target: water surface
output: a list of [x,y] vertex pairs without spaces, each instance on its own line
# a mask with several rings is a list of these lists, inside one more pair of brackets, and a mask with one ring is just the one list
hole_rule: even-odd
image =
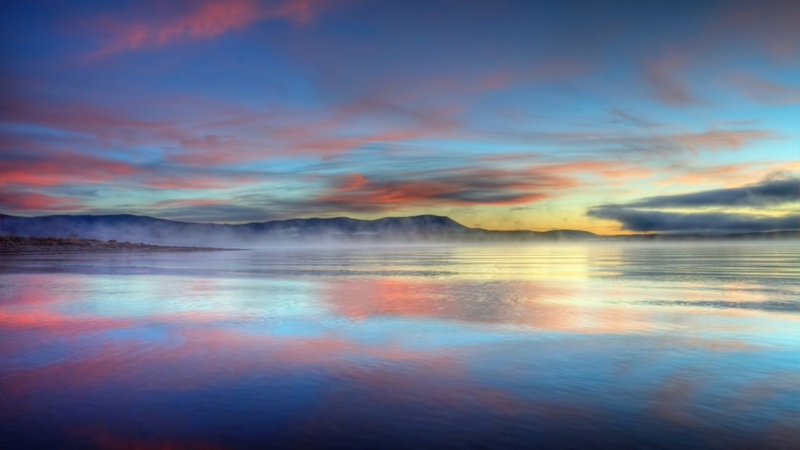
[[645,448],[800,449],[800,248],[797,244],[663,244],[454,247],[68,255],[3,255],[0,271],[0,448],[265,448]]

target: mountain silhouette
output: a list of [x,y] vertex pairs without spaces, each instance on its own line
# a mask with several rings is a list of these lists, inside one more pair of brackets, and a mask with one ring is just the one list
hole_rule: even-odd
[[118,215],[57,215],[34,217],[24,217],[0,215],[0,234],[7,235],[39,237],[67,237],[71,236],[106,240],[110,239],[158,244],[185,245],[246,245],[290,242],[351,239],[374,240],[430,240],[447,235],[454,236],[471,230],[446,216],[424,215],[409,217],[390,217],[373,220],[362,220],[343,217],[280,220],[239,224],[192,223],[160,219],[144,216],[122,214]]
[[467,227],[446,216],[424,215],[405,217],[389,217],[372,220],[363,220],[344,217],[277,220],[239,224],[223,224],[182,222],[128,214],[110,215],[54,215],[34,217],[23,217],[0,214],[0,235],[36,237],[74,237],[168,245],[232,247],[249,247],[302,244],[364,242],[372,243],[413,242],[437,243],[442,242],[516,242],[539,241],[636,240],[749,239],[798,239],[798,231],[777,231],[773,232],[719,235],[689,235],[647,234],[616,236],[604,236],[580,230],[553,230],[541,232],[525,230],[498,231]]

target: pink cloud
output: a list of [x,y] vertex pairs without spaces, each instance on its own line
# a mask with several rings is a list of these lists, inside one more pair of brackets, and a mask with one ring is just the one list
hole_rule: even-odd
[[762,180],[771,175],[783,173],[790,174],[800,172],[800,162],[784,161],[749,161],[744,163],[736,163],[690,168],[680,167],[675,174],[658,184],[671,185],[679,184],[696,185],[721,185],[727,187],[740,186],[744,180],[754,183]]
[[[737,0],[719,3],[716,8],[709,11],[711,15],[705,26],[680,44],[674,45],[659,58],[651,60],[644,65],[644,74],[658,99],[672,106],[685,106],[703,104],[704,100],[696,93],[699,89],[690,85],[685,73],[690,69],[712,70],[726,77],[733,66],[732,49],[737,58],[761,57],[766,56],[776,62],[790,64],[794,62],[800,49],[800,29],[797,25],[800,20],[800,2],[793,0],[766,0],[759,2]],[[790,86],[782,86],[762,80],[746,79],[737,81],[748,95],[769,104],[782,103],[786,100],[775,100],[776,90],[783,90],[780,95],[796,98],[796,92]]]
[[110,43],[89,55],[89,59],[100,58],[114,53],[145,48],[156,48],[178,40],[196,40],[212,38],[233,30],[240,29],[259,21],[282,19],[304,24],[325,5],[326,0],[285,0],[278,2],[265,2],[257,0],[204,0],[192,4],[193,8],[176,17],[161,18],[120,23],[108,17],[100,22],[105,32],[111,35]]
[[677,134],[670,136],[670,139],[696,153],[702,150],[709,150],[713,151],[724,150],[737,150],[753,142],[777,137],[774,133],[766,130],[719,130],[711,129],[703,132]]
[[413,206],[509,205],[539,201],[558,196],[566,189],[574,187],[581,183],[577,179],[560,175],[544,168],[500,169],[487,169],[457,168],[433,173],[406,174],[406,178],[385,180],[375,179],[359,174],[352,174],[341,177],[330,191],[316,198],[313,203],[351,211],[384,211]]
[[[493,71],[485,75],[475,83],[463,87],[464,93],[493,91],[507,88],[526,83],[539,83],[557,81],[574,78],[587,73],[591,67],[583,61],[564,59],[556,59],[540,63],[529,69],[505,69]],[[458,85],[457,82],[449,82],[449,86]]]
[[45,159],[10,159],[0,161],[0,186],[10,185],[45,186],[52,186],[72,182],[84,184],[105,182],[114,180],[121,176],[133,174],[140,168],[127,163],[70,152],[59,152],[50,155]]
[[744,95],[757,102],[768,105],[775,105],[800,103],[800,87],[776,83],[747,74],[740,74],[732,77],[732,82],[740,91]]
[[731,35],[746,35],[753,41],[757,42],[773,59],[785,62],[792,62],[796,60],[797,52],[800,47],[800,29],[797,25],[800,20],[800,3],[795,0],[770,0],[761,2],[738,2],[724,14],[720,22],[719,26],[728,30]]
[[[242,105],[196,98],[158,98],[127,105],[123,107],[78,101],[66,101],[49,98],[18,95],[8,99],[0,112],[0,119],[10,123],[58,130],[57,146],[114,148],[136,157],[137,144],[161,148],[167,160],[189,166],[214,166],[222,164],[233,164],[286,154],[329,155],[369,144],[444,135],[456,129],[460,124],[457,115],[461,109],[426,107],[408,108],[388,102],[367,98],[326,109],[310,109],[288,110],[280,114],[270,111],[255,110]],[[54,146],[53,142],[45,144],[36,136],[15,132],[2,135],[3,145],[10,148],[51,152]],[[141,111],[157,111],[158,117],[143,119]]]
[[[208,170],[161,166],[157,168],[70,151],[64,151],[44,145],[36,147],[37,153],[34,157],[19,157],[0,160],[0,189],[10,190],[31,189],[42,190],[68,184],[81,185],[101,185],[112,184],[165,189],[198,190],[226,188],[259,182],[264,178],[257,173],[249,172],[232,174]],[[48,196],[35,198],[26,193],[23,201],[15,197],[9,196],[7,201],[4,195],[3,206],[18,210],[59,210],[74,209],[76,205],[72,202],[73,198],[53,197],[59,201],[47,201]]]
[[139,118],[128,108],[96,104],[83,101],[59,101],[48,98],[37,98],[21,96],[10,96],[3,104],[0,112],[4,121],[21,124],[33,124],[38,126],[81,133],[95,137],[102,143],[106,145],[113,141],[128,143],[151,143],[155,140],[172,140],[182,138],[185,132],[171,122],[162,120],[147,120]]
[[83,207],[78,198],[69,196],[56,196],[38,192],[22,191],[6,191],[0,193],[0,204],[5,209],[15,211],[63,211],[76,210]]
[[670,56],[655,60],[646,65],[644,73],[646,78],[649,82],[654,93],[657,98],[667,104],[673,106],[685,106],[696,105],[704,103],[694,92],[684,79],[684,74],[689,63],[689,59],[688,55],[681,55],[675,54]]
[[640,167],[614,161],[585,160],[566,163],[543,165],[540,170],[563,174],[585,174],[601,176],[601,177],[618,179],[627,178],[641,178],[650,176],[654,174],[654,170],[644,167]]

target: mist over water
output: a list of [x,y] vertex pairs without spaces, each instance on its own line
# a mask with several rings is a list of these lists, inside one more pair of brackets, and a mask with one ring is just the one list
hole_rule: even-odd
[[92,448],[158,447],[179,448],[511,448],[791,449],[800,445],[800,248],[796,242],[767,243],[621,243],[485,246],[450,246],[173,253],[3,255],[0,271],[0,448],[52,448],[55,444]]

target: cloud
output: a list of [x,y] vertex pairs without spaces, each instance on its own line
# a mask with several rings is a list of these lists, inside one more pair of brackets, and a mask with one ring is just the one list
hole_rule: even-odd
[[639,128],[652,128],[661,127],[665,125],[664,123],[653,120],[648,117],[641,114],[635,114],[618,107],[611,107],[611,123],[633,126]]
[[156,48],[177,40],[196,40],[212,38],[233,30],[240,29],[259,21],[280,19],[292,21],[296,23],[305,23],[324,6],[327,0],[292,0],[270,1],[248,0],[205,0],[189,3],[190,8],[176,15],[123,22],[107,17],[100,20],[99,25],[110,36],[110,43],[89,55],[87,59],[101,58],[119,52],[144,48]]
[[781,84],[746,74],[740,74],[732,77],[732,82],[740,91],[745,96],[757,102],[767,105],[778,105],[800,103],[800,87],[796,86]]
[[[66,101],[44,96],[32,96],[15,93],[5,97],[0,107],[0,120],[8,123],[39,127],[45,130],[58,131],[62,140],[67,138],[88,140],[93,138],[105,145],[115,142],[130,144],[139,143],[152,143],[160,140],[179,139],[183,137],[185,132],[178,127],[172,121],[138,118],[131,108],[103,105],[82,100]],[[160,105],[149,105],[154,108]]]
[[539,168],[507,169],[491,169],[458,168],[447,171],[438,171],[422,174],[405,174],[404,178],[373,179],[360,174],[354,174],[342,177],[331,191],[315,198],[316,206],[362,212],[383,211],[411,206],[511,205],[543,200],[557,196],[565,189],[577,186],[580,182],[574,178],[568,177]]
[[626,204],[625,207],[642,208],[687,208],[710,207],[763,207],[771,205],[782,204],[800,201],[800,179],[785,179],[767,181],[752,185],[733,188],[710,190],[686,194],[652,197]]
[[641,127],[639,132],[598,130],[580,131],[509,131],[485,133],[476,137],[498,140],[534,144],[556,144],[565,151],[576,152],[601,152],[609,154],[655,154],[666,157],[673,157],[683,153],[699,154],[703,152],[718,151],[734,151],[739,150],[759,141],[775,139],[780,137],[774,130],[753,128],[716,128],[711,127],[698,131],[650,131]]
[[52,156],[48,158],[0,159],[0,186],[15,184],[21,184],[29,186],[51,186],[70,182],[87,183],[95,183],[112,181],[120,176],[130,174],[138,169],[132,165],[122,162],[71,153],[61,153],[58,157]]
[[769,0],[760,2],[740,1],[733,3],[733,7],[721,18],[720,28],[726,29],[730,36],[743,35],[751,41],[758,43],[774,59],[782,61],[793,61],[800,46],[800,33],[797,24],[800,19],[800,3],[794,0]]
[[717,151],[722,150],[737,150],[753,142],[776,137],[774,133],[766,130],[751,129],[733,130],[710,129],[703,132],[675,134],[666,138],[688,149],[694,153],[697,153],[703,150]]
[[[800,34],[797,24],[800,19],[800,3],[795,0],[732,0],[715,4],[701,15],[707,15],[702,26],[687,32],[684,39],[673,40],[656,58],[648,56],[642,66],[643,77],[657,99],[668,105],[679,106],[708,105],[707,99],[700,96],[698,92],[708,92],[707,88],[697,85],[698,80],[707,85],[717,80],[707,82],[702,79],[712,72],[716,79],[729,76],[732,67],[741,67],[742,62],[752,58],[770,57],[774,62],[793,63],[800,48]],[[797,91],[792,88],[752,77],[745,76],[734,82],[750,97],[768,104],[793,103],[797,101]]]
[[587,212],[588,216],[596,218],[620,222],[623,230],[639,232],[694,233],[737,233],[800,229],[800,215],[771,216],[752,214],[740,214],[712,212],[708,213],[686,213],[642,210],[620,205],[604,205],[592,208]]
[[649,83],[656,97],[665,103],[672,106],[685,106],[700,105],[706,102],[697,96],[683,79],[683,73],[685,70],[688,62],[685,58],[672,56],[672,57],[666,58],[654,61],[645,66],[644,74],[646,79]]
[[[176,202],[166,202],[152,206],[154,212],[163,217],[200,218],[228,221],[261,220],[265,217],[276,218],[302,217],[311,214],[324,216],[346,214],[378,213],[418,207],[437,207],[487,205],[514,205],[539,201],[564,195],[567,190],[582,185],[584,181],[565,173],[554,173],[548,166],[528,167],[514,169],[462,167],[407,171],[398,163],[398,170],[376,172],[370,176],[360,173],[317,173],[313,181],[320,186],[305,193],[306,189],[292,194],[279,193],[257,188],[228,199],[228,204],[195,204]],[[337,170],[347,161],[332,161],[327,170]]]
[[23,190],[10,190],[4,189],[0,194],[0,205],[4,210],[19,211],[60,211],[77,210],[84,207],[76,197],[62,196],[55,196],[38,192],[34,192]]
[[137,102],[127,102],[122,106],[79,100],[58,99],[43,95],[25,95],[17,93],[6,97],[0,108],[0,120],[10,125],[0,131],[0,142],[9,150],[28,152],[33,148],[44,151],[51,151],[53,147],[78,148],[105,153],[112,147],[119,153],[126,153],[141,159],[141,146],[161,149],[169,159],[189,165],[216,165],[244,160],[264,155],[270,149],[268,145],[258,145],[259,141],[267,141],[265,132],[259,128],[271,123],[274,114],[230,102],[192,97],[174,96],[148,99]]
[[449,88],[456,87],[454,93],[464,94],[473,93],[483,93],[491,91],[506,89],[521,84],[561,81],[574,78],[587,73],[592,67],[585,62],[573,59],[554,59],[536,64],[533,69],[524,70],[520,69],[512,70],[508,69],[494,71],[484,75],[475,83],[462,86],[458,86],[458,80],[453,80],[445,85]]
[[642,232],[695,233],[728,233],[784,230],[800,228],[800,215],[794,214],[778,216],[755,213],[749,214],[718,212],[682,212],[653,210],[653,208],[673,208],[686,209],[715,207],[722,208],[748,207],[757,208],[786,204],[800,201],[800,180],[793,178],[788,179],[769,179],[757,184],[733,188],[711,190],[685,194],[651,197],[625,204],[609,204],[592,207],[586,212],[589,217],[620,222],[623,230]]
[[29,155],[0,157],[0,188],[12,188],[60,189],[66,186],[107,185],[111,184],[166,189],[201,189],[224,188],[234,185],[238,186],[263,180],[265,174],[217,169],[210,169],[187,167],[165,164],[156,165],[138,164],[44,146],[38,146]]
[[367,145],[445,136],[453,133],[462,124],[458,118],[459,108],[401,104],[375,98],[366,98],[338,105],[302,106],[284,106],[276,109],[254,108],[234,102],[186,96],[157,97],[115,105],[83,100],[58,99],[45,95],[28,95],[17,93],[6,97],[0,106],[0,120],[10,125],[0,131],[0,144],[27,152],[32,146],[53,145],[104,152],[113,147],[116,153],[126,153],[141,160],[141,148],[159,149],[167,161],[187,166],[206,167],[235,164],[283,156],[327,156]]
[[800,161],[751,161],[744,163],[734,163],[718,165],[702,166],[687,168],[682,166],[672,168],[678,172],[659,184],[669,185],[684,184],[704,185],[710,182],[719,183],[727,187],[741,185],[743,180],[757,180],[790,178],[792,173],[800,172]]
[[582,160],[556,164],[548,164],[540,166],[542,171],[560,174],[583,174],[600,176],[607,179],[645,178],[653,175],[654,171],[650,168],[633,165],[616,161],[588,160]]
[[[387,164],[387,153],[383,150],[363,150],[341,154],[295,171],[262,173],[260,179],[271,184],[252,185],[244,189],[229,190],[222,197],[219,192],[185,193],[146,203],[110,206],[93,213],[139,213],[183,220],[234,222],[301,217],[381,213],[419,208],[439,208],[480,206],[521,205],[569,195],[576,187],[601,184],[605,181],[648,175],[650,171],[615,161],[584,160],[538,161],[516,160],[511,163],[504,159],[489,162],[480,155],[458,153],[434,155],[404,151],[397,154],[390,152],[391,164]],[[146,179],[149,186],[167,187],[171,184],[182,189],[212,187],[200,184],[206,179],[198,176],[208,170],[208,180],[224,190],[225,176],[230,177],[231,183],[240,181],[241,177],[237,172],[227,173],[218,169],[192,167],[182,178],[174,167],[156,177],[153,173]],[[353,165],[359,165],[363,172],[352,172]],[[277,183],[282,187],[278,190],[273,189],[271,183]],[[191,195],[195,199],[181,199]],[[453,161],[458,161],[459,166],[453,166]]]
[[165,200],[153,203],[146,206],[159,208],[166,207],[205,206],[206,205],[217,205],[225,202],[224,200],[218,199],[173,199],[169,200]]

